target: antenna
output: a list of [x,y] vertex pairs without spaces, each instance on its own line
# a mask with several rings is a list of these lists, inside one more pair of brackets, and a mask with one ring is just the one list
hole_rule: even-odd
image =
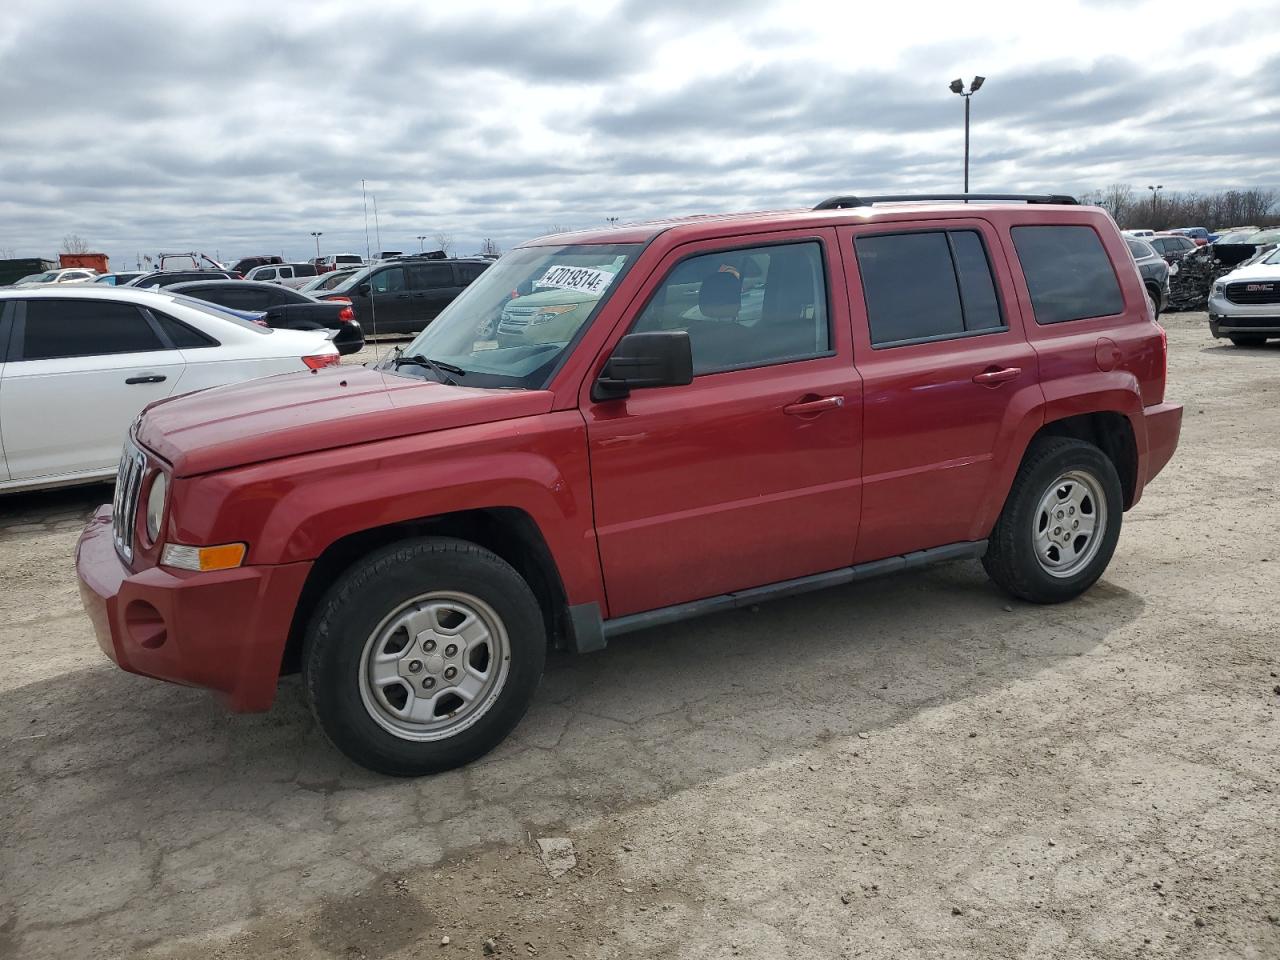
[[[373,262],[370,246],[368,216],[368,203],[366,182],[362,177],[362,195],[364,207],[364,225],[366,241],[366,252],[369,263]],[[369,297],[370,305],[370,318],[371,336],[376,336],[376,300],[371,284]],[[373,344],[376,362],[380,359],[376,340]]]

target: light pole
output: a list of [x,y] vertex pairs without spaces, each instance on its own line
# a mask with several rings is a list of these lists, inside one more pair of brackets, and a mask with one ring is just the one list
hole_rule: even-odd
[[418,239],[420,244],[420,248],[419,252],[422,253],[424,249],[423,245],[427,235],[420,235],[415,238]]
[[313,231],[309,234],[315,239],[316,251],[316,260],[320,261],[320,252],[319,239],[322,235],[322,232],[318,231]]
[[1152,213],[1153,227],[1156,216],[1158,205],[1158,192],[1164,189],[1163,185],[1148,185],[1148,189],[1152,192]]
[[986,78],[982,76],[975,76],[966,91],[963,80],[955,79],[950,83],[949,88],[952,92],[962,96],[964,103],[964,122],[965,132],[964,161],[964,193],[969,194],[969,164],[970,142],[970,98],[981,88]]
[[619,219],[617,216],[609,216],[611,217],[606,217],[606,221],[611,227],[615,227],[618,223]]

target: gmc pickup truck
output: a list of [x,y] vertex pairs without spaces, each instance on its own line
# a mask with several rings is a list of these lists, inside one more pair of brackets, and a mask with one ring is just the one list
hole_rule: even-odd
[[541,238],[513,250],[481,275],[415,341],[374,368],[347,366],[213,390],[151,405],[130,429],[112,503],[90,521],[76,552],[81,593],[103,651],[126,671],[219,691],[234,711],[267,711],[282,673],[300,670],[320,727],[351,760],[387,774],[418,775],[462,765],[492,748],[516,726],[535,694],[549,644],[587,653],[630,631],[945,560],[978,558],[1001,589],[1035,603],[1074,599],[1101,577],[1116,547],[1123,517],[1176,450],[1182,409],[1165,399],[1167,342],[1121,234],[1105,212],[1062,197],[835,197],[810,210],[688,218]]

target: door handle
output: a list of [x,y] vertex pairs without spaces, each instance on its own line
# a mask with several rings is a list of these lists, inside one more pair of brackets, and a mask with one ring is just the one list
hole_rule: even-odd
[[138,384],[147,384],[164,382],[167,378],[165,375],[153,374],[146,374],[127,378],[124,382],[129,385]]
[[819,414],[827,410],[843,407],[845,397],[838,395],[812,399],[803,399],[794,403],[784,406],[783,411],[786,415],[803,416]]
[[972,382],[987,386],[997,386],[1005,382],[1018,378],[1021,374],[1021,367],[1008,367],[1004,368],[989,368],[973,376]]

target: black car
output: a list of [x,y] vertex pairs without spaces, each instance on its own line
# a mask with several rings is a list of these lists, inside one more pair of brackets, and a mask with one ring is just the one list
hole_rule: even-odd
[[1190,238],[1179,234],[1161,233],[1150,237],[1141,238],[1148,244],[1168,263],[1172,263],[1198,249],[1197,244]]
[[435,253],[399,257],[378,262],[358,272],[344,283],[332,289],[316,294],[321,299],[340,297],[349,299],[366,334],[406,334],[420,331],[493,263],[489,260],[477,257],[448,259]]
[[256,267],[269,264],[278,264],[284,262],[282,257],[278,255],[260,255],[241,258],[230,266],[232,270],[243,276]]
[[1170,266],[1152,247],[1146,239],[1125,237],[1126,243],[1139,269],[1149,299],[1157,316],[1165,309],[1170,291]]
[[321,301],[292,289],[268,282],[240,280],[205,280],[174,285],[168,290],[235,310],[261,312],[267,325],[276,328],[301,330],[334,329],[338,331],[332,342],[343,355],[358,352],[364,345],[363,332],[349,303]]
[[177,284],[203,280],[240,279],[239,274],[231,270],[193,269],[191,270],[179,270],[157,271],[142,275],[128,282],[127,286],[149,288],[169,287]]

